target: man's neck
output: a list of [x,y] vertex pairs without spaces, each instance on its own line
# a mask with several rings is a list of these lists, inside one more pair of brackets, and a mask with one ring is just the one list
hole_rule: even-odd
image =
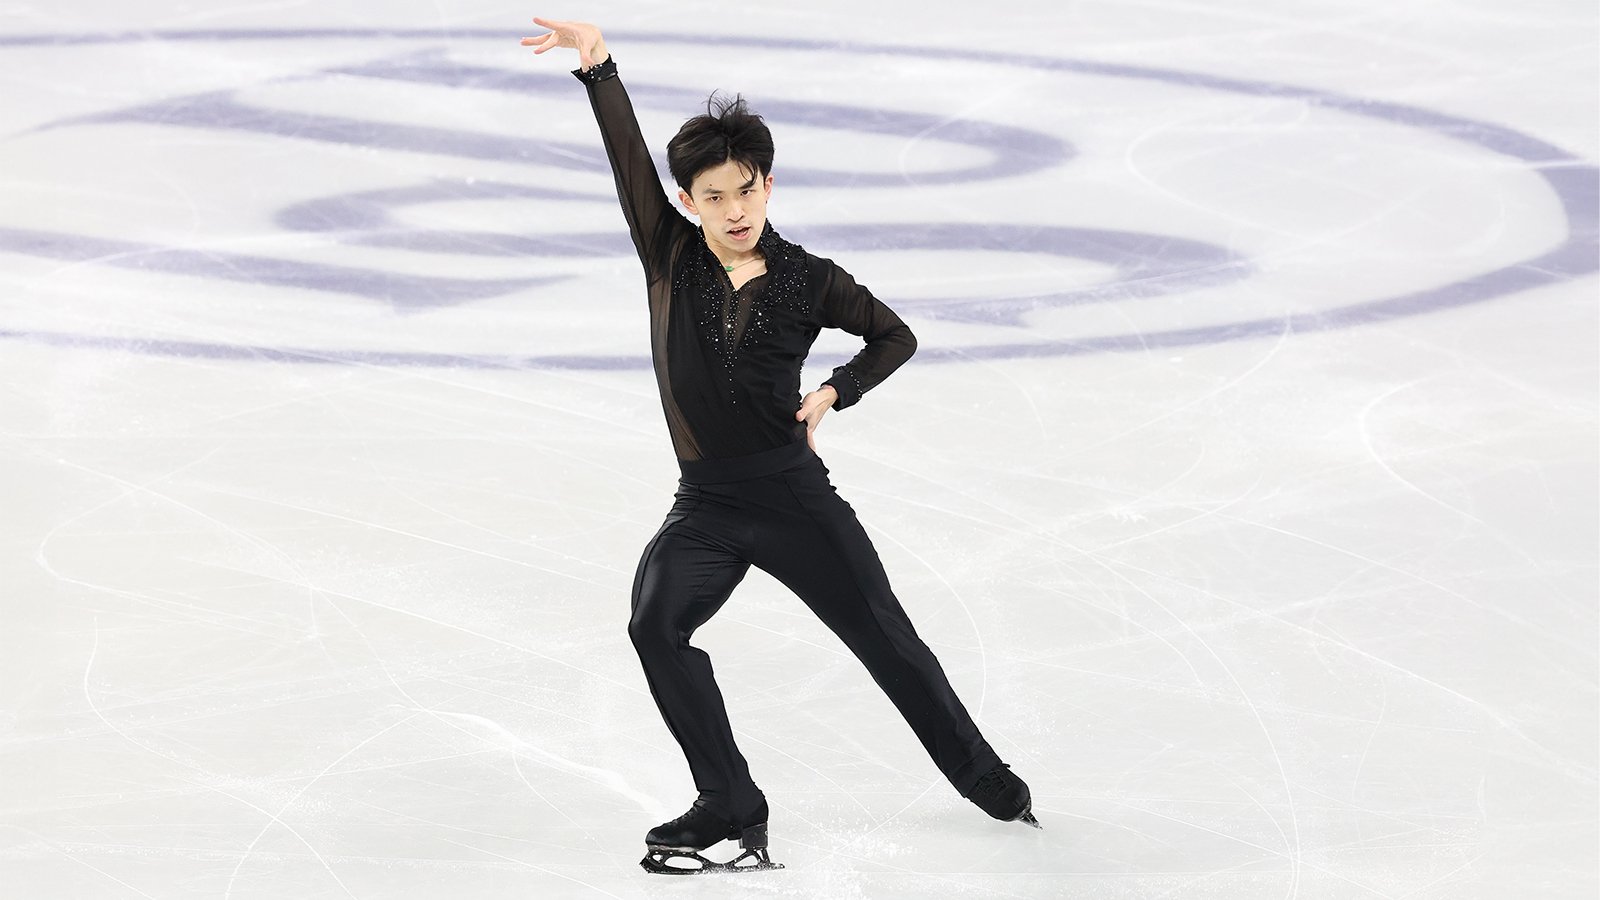
[[[721,247],[706,239],[705,243],[726,271],[735,268],[746,267],[755,260],[765,258],[765,253],[760,246],[759,242],[750,252],[745,253],[729,248]],[[704,240],[704,231],[702,235]]]

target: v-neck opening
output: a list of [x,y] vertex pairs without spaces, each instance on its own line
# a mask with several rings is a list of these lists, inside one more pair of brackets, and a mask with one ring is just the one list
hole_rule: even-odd
[[758,295],[771,271],[754,276],[735,289],[728,271],[721,270],[724,290],[723,303],[718,317],[726,351],[731,352],[740,346]]

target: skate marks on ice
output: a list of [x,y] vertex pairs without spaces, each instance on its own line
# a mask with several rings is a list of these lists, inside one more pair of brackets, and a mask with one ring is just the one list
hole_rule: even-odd
[[484,716],[438,709],[421,710],[440,719],[453,719],[476,726],[483,734],[476,735],[481,740],[488,741],[514,754],[525,754],[541,761],[549,767],[590,781],[626,799],[649,817],[665,816],[667,808],[652,798],[633,787],[621,773],[612,770],[595,767],[544,749],[513,733],[500,724]]
[[[639,294],[591,132],[551,134],[566,160],[510,161],[516,140],[460,143],[469,131],[521,139],[533,105],[585,113],[569,75],[473,87],[526,63],[490,57],[496,38],[400,35],[379,48],[364,27],[330,60],[331,38],[226,40],[276,23],[229,19],[212,46],[154,14],[114,44],[4,46],[0,59],[27,86],[0,109],[7,121],[43,96],[56,129],[10,133],[0,153],[16,201],[0,212],[7,257],[0,532],[22,553],[0,563],[19,636],[0,716],[15,842],[0,849],[0,884],[41,897],[655,897],[672,890],[719,898],[1138,898],[1502,900],[1547,883],[1552,900],[1592,896],[1592,662],[1583,524],[1570,505],[1590,485],[1569,448],[1590,405],[1585,360],[1559,358],[1579,330],[1572,259],[1532,274],[1543,253],[1584,250],[1581,178],[1593,162],[1525,113],[1581,79],[1544,83],[1516,105],[1482,105],[1483,88],[1527,64],[1498,33],[1454,59],[1316,42],[1358,21],[1382,30],[1401,14],[1376,6],[1251,8],[1251,26],[1218,42],[1186,26],[1141,49],[1157,19],[1212,18],[1224,3],[1010,9],[1063,56],[1116,56],[1124,74],[1023,70],[971,42],[929,61],[904,48],[818,54],[769,41],[721,86],[788,100],[909,112],[879,132],[806,126],[784,134],[785,160],[834,163],[835,147],[888,162],[865,187],[787,182],[785,220],[906,308],[925,348],[862,420],[835,418],[827,452],[930,642],[1039,795],[1046,833],[985,819],[933,778],[852,661],[775,591],[742,593],[708,630],[720,672],[751,672],[730,698],[774,797],[779,875],[666,887],[638,869],[638,835],[686,785],[621,635],[616,602],[671,472],[638,335],[615,330]],[[682,55],[683,35],[633,36],[625,60],[651,135],[664,136],[704,76]],[[1050,133],[1054,166],[965,184],[929,178],[1007,158],[943,136],[937,117]],[[751,9],[762,34],[828,42],[825,10]],[[952,248],[998,205],[996,239],[1041,226],[1030,253]],[[1210,286],[1134,262],[1161,250],[1129,234],[1188,238],[1171,259],[1218,276]],[[1504,6],[1463,4],[1422,45],[1488,16],[1521,34]],[[1320,310],[1411,296],[1343,333]],[[1326,91],[1247,94],[1203,83],[1209,70],[1258,86],[1316,83]],[[813,94],[760,72],[811,53]],[[273,54],[312,79],[268,86],[249,69]],[[1206,348],[1249,321],[1279,322],[1273,338]],[[907,18],[906,44],[943,40],[915,23],[960,12],[937,4]],[[548,210],[584,240],[569,248],[541,217],[507,210]],[[415,146],[421,124],[456,133],[436,154]],[[927,277],[927,255],[958,263],[946,291]],[[1273,45],[1275,28],[1305,33],[1306,58]],[[1185,329],[1200,342],[1179,356],[1152,349]],[[1194,84],[1137,77],[1155,59]],[[1060,252],[1100,231],[1107,242],[1079,258]],[[85,16],[60,34],[117,30]],[[1540,67],[1574,52],[1546,39]],[[951,86],[939,66],[990,82]],[[371,130],[314,131],[369,116]]]

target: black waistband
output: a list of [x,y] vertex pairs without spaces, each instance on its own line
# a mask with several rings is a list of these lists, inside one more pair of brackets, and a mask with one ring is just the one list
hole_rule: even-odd
[[698,460],[678,460],[683,482],[694,484],[726,483],[761,477],[796,467],[816,458],[805,439],[793,443],[753,454],[729,458]]

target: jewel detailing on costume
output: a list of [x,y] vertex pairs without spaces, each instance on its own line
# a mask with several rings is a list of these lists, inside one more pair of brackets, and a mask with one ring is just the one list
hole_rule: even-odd
[[614,57],[608,55],[606,60],[592,67],[587,72],[580,68],[571,71],[578,79],[586,84],[593,85],[617,76],[617,69]]
[[[736,291],[722,265],[706,244],[702,228],[698,241],[687,246],[681,264],[674,267],[674,295],[691,297],[697,324],[703,341],[720,362],[719,368],[730,405],[737,405],[734,375],[740,349],[752,347],[778,333],[774,315],[779,309],[805,313],[810,308],[806,295],[807,266],[804,248],[785,241],[768,221],[757,243],[766,258],[767,273],[749,281]],[[740,316],[741,296],[747,309]]]
[[[839,394],[839,398],[834,405],[835,410],[847,408],[855,404],[865,392],[854,369],[847,364],[835,368],[829,378],[823,383],[833,385]],[[846,388],[841,391],[841,383]]]

